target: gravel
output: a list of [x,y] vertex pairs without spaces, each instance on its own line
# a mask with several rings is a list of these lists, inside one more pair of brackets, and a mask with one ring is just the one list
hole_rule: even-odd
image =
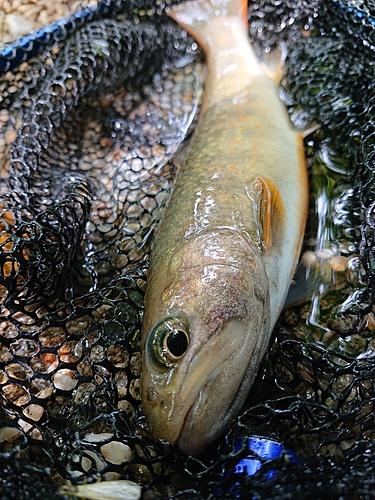
[[0,42],[5,43],[13,40],[34,30],[36,30],[47,24],[67,16],[73,12],[80,6],[85,7],[89,5],[93,5],[98,2],[91,0],[0,0]]

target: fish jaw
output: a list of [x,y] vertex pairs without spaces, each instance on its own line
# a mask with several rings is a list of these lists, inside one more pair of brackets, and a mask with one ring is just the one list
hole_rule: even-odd
[[[228,429],[244,404],[258,369],[258,364],[264,353],[263,346],[258,344],[250,355],[253,362],[248,367],[244,359],[242,365],[245,369],[239,369],[238,364],[231,355],[215,369],[196,397],[185,418],[177,443],[181,451],[187,454],[196,455],[201,453]],[[238,335],[246,335],[241,323],[235,321],[227,326],[228,332],[236,330]],[[242,358],[246,358],[245,350]]]
[[[184,453],[198,454],[224,433],[231,423],[246,399],[269,339],[269,298],[268,281],[262,264],[260,251],[249,246],[241,236],[236,241],[236,251],[232,251],[231,264],[214,261],[210,257],[202,258],[202,254],[209,254],[207,248],[215,242],[221,244],[222,252],[213,252],[225,258],[226,248],[232,235],[208,235],[195,239],[172,258],[166,274],[175,276],[173,283],[151,286],[152,297],[146,295],[146,313],[142,335],[142,369],[141,384],[143,407],[149,432],[155,437],[178,445]],[[155,357],[155,336],[160,324],[168,323],[169,319],[177,322],[188,331],[189,344],[184,355],[174,362],[161,364]],[[163,272],[159,269],[157,273],[151,272],[150,281],[156,279],[163,281]],[[240,264],[242,257],[247,262],[246,266]],[[194,261],[204,263],[195,266]]]

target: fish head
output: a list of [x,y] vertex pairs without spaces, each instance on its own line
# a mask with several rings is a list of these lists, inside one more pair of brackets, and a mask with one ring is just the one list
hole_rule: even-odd
[[[148,428],[153,436],[178,445],[181,450],[189,454],[199,454],[228,428],[244,403],[251,386],[268,341],[269,327],[269,298],[268,283],[259,250],[251,247],[242,238],[234,253],[239,254],[233,263],[224,262],[202,255],[208,242],[204,238],[195,240],[171,259],[166,276],[173,276],[170,281],[164,280],[162,271],[150,279],[160,279],[159,286],[153,286],[152,297],[146,297],[146,312],[143,325],[142,340],[142,368],[141,385],[143,406]],[[244,265],[240,265],[239,258],[245,260]]]

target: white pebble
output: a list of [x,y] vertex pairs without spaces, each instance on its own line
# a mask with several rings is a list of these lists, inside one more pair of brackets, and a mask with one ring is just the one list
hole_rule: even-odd
[[92,443],[104,441],[112,438],[115,435],[112,433],[101,433],[97,434],[93,433],[90,433],[86,434],[83,440],[83,441]]
[[33,25],[26,20],[23,16],[16,13],[11,13],[6,16],[6,24],[7,22],[9,32],[12,37],[18,37],[23,35],[33,30]]
[[141,487],[137,484],[131,481],[125,480],[119,480],[117,481],[107,481],[83,485],[62,487],[60,491],[63,494],[91,500],[139,500],[141,497]]
[[108,443],[101,446],[100,450],[102,454],[104,459],[108,462],[118,465],[122,464],[122,463],[130,461],[132,457],[132,451],[129,446],[117,441],[113,441]]
[[76,379],[73,371],[68,369],[62,369],[57,371],[53,377],[53,383],[56,388],[64,391],[68,391],[74,389],[78,382],[78,380]]

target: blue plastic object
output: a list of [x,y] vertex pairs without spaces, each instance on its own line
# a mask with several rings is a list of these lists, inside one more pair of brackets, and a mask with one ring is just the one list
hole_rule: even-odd
[[[236,465],[234,469],[234,474],[244,474],[248,476],[252,476],[261,470],[264,461],[273,460],[281,457],[283,453],[287,455],[291,462],[298,464],[299,460],[295,453],[287,448],[275,439],[263,436],[255,435],[247,438],[247,448],[251,453],[246,457],[240,460]],[[269,469],[264,472],[264,477],[271,482],[277,482],[277,470]],[[240,483],[236,482],[228,491],[235,498],[241,498],[239,491]],[[237,441],[234,452],[242,448],[245,439],[242,438]],[[214,494],[219,497],[223,494],[222,488],[216,488]],[[228,477],[229,472],[226,472],[222,478],[223,480]],[[251,500],[249,496],[245,500]]]
[[[282,455],[284,449],[285,449],[283,445],[276,441],[271,439],[259,436],[253,436],[248,439],[248,449],[253,452],[259,457],[264,460],[270,460],[278,458]],[[235,468],[234,473],[245,473],[249,476],[254,475],[262,466],[262,461],[253,456],[249,456],[239,461]],[[287,453],[293,455],[288,449]],[[269,471],[268,475],[270,475],[273,471]]]

